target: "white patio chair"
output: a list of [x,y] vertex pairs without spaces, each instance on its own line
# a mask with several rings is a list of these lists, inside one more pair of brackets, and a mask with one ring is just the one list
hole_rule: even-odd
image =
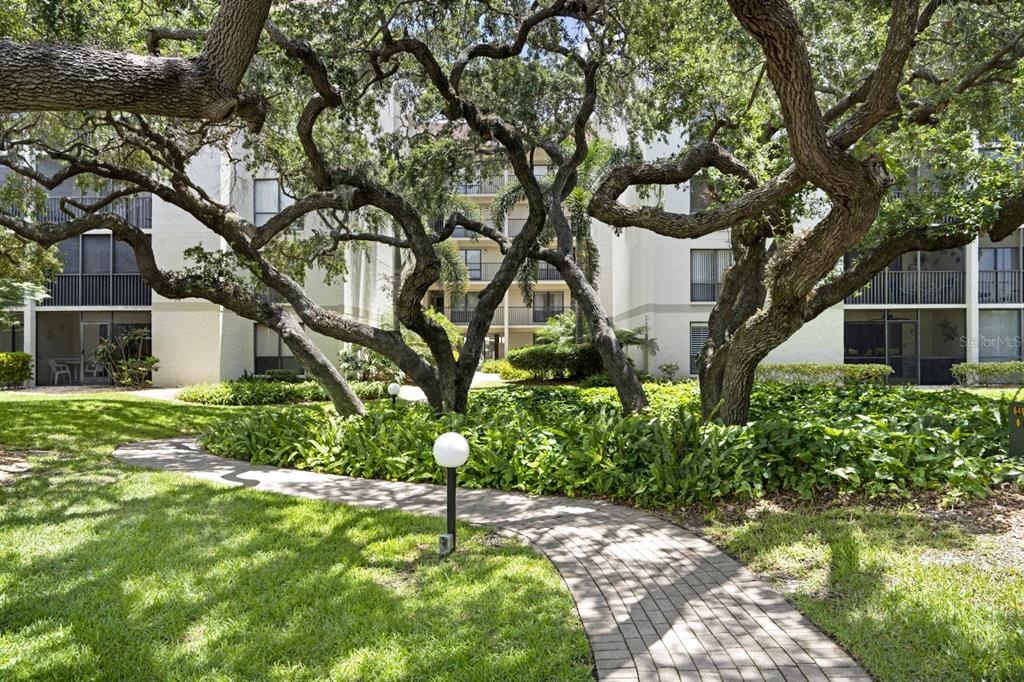
[[66,377],[68,385],[72,383],[73,377],[70,366],[65,363],[60,363],[53,359],[49,359],[48,363],[51,370],[51,377],[54,385],[59,385],[61,376]]

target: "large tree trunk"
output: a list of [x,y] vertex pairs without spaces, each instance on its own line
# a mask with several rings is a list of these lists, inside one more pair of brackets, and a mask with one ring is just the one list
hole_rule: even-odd
[[730,348],[711,351],[705,346],[699,366],[699,379],[702,416],[706,422],[712,420],[727,424],[745,424],[749,419],[749,409],[757,362],[730,361]]
[[298,318],[289,311],[282,310],[275,322],[275,329],[303,367],[324,389],[339,415],[365,415],[365,408],[362,402],[342,376],[339,370],[312,341],[304,331]]
[[603,364],[615,387],[624,412],[628,414],[642,410],[648,403],[644,389],[615,334],[614,329],[600,301],[598,293],[587,280],[585,274],[572,258],[566,257],[556,261],[556,266],[569,287],[573,297],[577,303],[577,315],[585,314],[590,323],[594,346],[602,358]]

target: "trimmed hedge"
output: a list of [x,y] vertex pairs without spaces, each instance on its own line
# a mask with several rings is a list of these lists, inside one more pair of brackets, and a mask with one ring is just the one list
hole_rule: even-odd
[[[229,380],[214,384],[198,384],[185,387],[177,395],[177,399],[187,402],[210,405],[264,405],[327,401],[328,397],[320,385],[314,381],[305,381],[257,380]],[[382,382],[349,382],[353,389],[362,400],[375,400],[387,397],[387,384]]]
[[1009,362],[959,363],[952,366],[951,372],[958,383],[962,385],[1011,385],[1020,386],[1024,385],[1024,362],[1017,361]]
[[486,360],[481,366],[481,371],[487,373],[497,373],[504,381],[522,381],[531,379],[533,376],[530,372],[514,368],[508,360]]
[[760,381],[793,384],[804,384],[813,385],[817,384],[853,386],[863,384],[884,384],[893,371],[888,364],[826,364],[810,363],[776,364],[770,363],[759,365],[756,369],[756,379]]
[[0,354],[0,386],[10,387],[21,386],[32,377],[32,358],[28,353],[20,352],[6,352]]
[[544,379],[577,379],[600,373],[604,367],[599,354],[592,344],[587,343],[568,348],[560,347],[555,344],[546,344],[527,346],[511,350],[508,354],[508,360],[513,368],[531,373],[534,377]]
[[1024,475],[1024,463],[1006,456],[1007,401],[963,391],[919,391],[894,387],[759,384],[752,395],[752,423],[740,426],[702,425],[695,384],[648,384],[651,407],[640,414],[623,416],[612,388],[512,387],[471,393],[467,414],[436,415],[422,403],[370,404],[367,417],[335,417],[309,411],[257,411],[225,421],[203,437],[204,445],[215,454],[253,461],[367,478],[442,483],[444,474],[431,457],[431,444],[442,431],[461,431],[471,443],[469,462],[459,472],[460,486],[628,500],[644,506],[670,508],[679,504],[791,491],[809,499],[824,491],[882,496],[906,496],[912,490],[935,490],[950,496],[983,495],[995,485]]

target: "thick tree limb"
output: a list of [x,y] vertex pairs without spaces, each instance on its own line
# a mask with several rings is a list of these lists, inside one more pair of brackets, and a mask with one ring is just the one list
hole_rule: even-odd
[[194,59],[145,56],[75,45],[19,44],[9,40],[0,41],[0,112],[104,110],[163,116],[221,121],[237,116],[257,130],[262,124],[265,106],[263,100],[239,92],[239,87],[254,53],[271,5],[270,0],[223,0],[206,38],[202,53]]

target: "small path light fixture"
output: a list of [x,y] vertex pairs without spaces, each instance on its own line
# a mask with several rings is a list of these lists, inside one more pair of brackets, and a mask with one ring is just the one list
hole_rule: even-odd
[[396,400],[398,395],[400,391],[400,386],[397,382],[393,382],[388,385],[387,389],[388,393],[391,396],[393,408],[396,404]]
[[433,448],[433,454],[436,462],[447,469],[447,533],[439,537],[440,552],[442,556],[452,553],[456,547],[456,469],[467,461],[470,448],[468,442],[461,434],[453,432],[447,432],[440,435],[435,441]]

